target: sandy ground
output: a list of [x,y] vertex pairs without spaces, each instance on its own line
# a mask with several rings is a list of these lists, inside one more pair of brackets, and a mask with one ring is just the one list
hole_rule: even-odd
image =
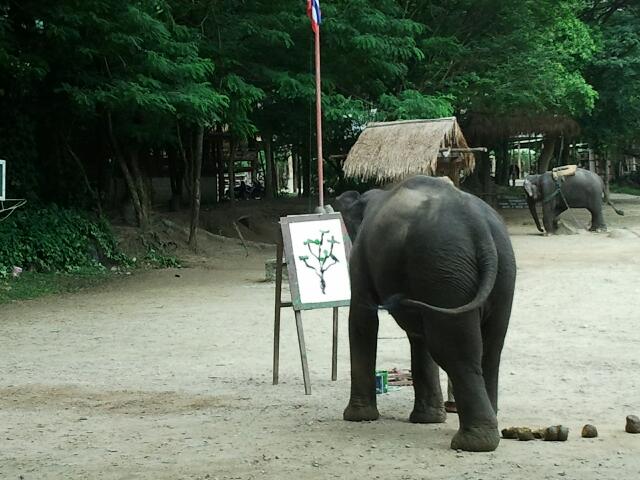
[[[338,382],[330,382],[330,310],[303,313],[313,392],[304,396],[293,316],[286,310],[283,317],[280,386],[271,385],[274,285],[264,282],[264,260],[274,254],[267,250],[253,250],[247,259],[242,248],[229,243],[208,244],[209,257],[193,268],[148,272],[127,277],[96,290],[0,307],[0,479],[324,479],[328,478],[433,479],[511,479],[515,478],[620,479],[640,478],[640,436],[624,433],[625,415],[640,414],[640,237],[640,201],[624,198],[625,218],[606,213],[614,233],[548,237],[537,236],[525,212],[506,212],[518,261],[517,294],[502,362],[500,427],[519,425],[539,427],[562,423],[571,429],[566,443],[504,441],[492,454],[450,451],[449,444],[458,424],[455,414],[439,425],[415,425],[407,422],[414,394],[409,386],[377,397],[382,418],[377,422],[355,424],[340,420],[350,393],[346,309],[341,310]],[[407,338],[388,316],[381,316],[378,368],[410,368]],[[601,435],[596,439],[581,439],[579,432],[584,423],[595,423]]]

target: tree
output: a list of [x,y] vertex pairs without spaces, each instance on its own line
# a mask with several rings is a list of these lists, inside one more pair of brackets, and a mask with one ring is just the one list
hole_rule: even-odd
[[584,11],[584,17],[591,25],[598,42],[599,49],[597,54],[586,70],[587,77],[599,93],[599,98],[592,116],[585,116],[582,120],[586,127],[586,135],[595,146],[617,150],[621,152],[638,154],[638,138],[640,134],[640,98],[637,94],[640,90],[640,4],[632,1],[595,1],[589,3],[590,8]]
[[[544,124],[557,118],[576,118],[589,113],[593,108],[597,95],[596,90],[584,79],[583,70],[595,53],[596,46],[589,27],[578,17],[584,8],[581,0],[506,0],[459,0],[452,2],[437,0],[407,1],[407,16],[424,25],[424,32],[418,43],[426,60],[413,64],[409,77],[421,92],[444,92],[449,96],[457,114],[468,127],[471,119],[481,117],[495,126],[493,134],[470,138],[471,142],[500,150],[505,135],[545,132],[550,129]],[[515,117],[528,119],[517,123],[525,129],[507,128]],[[556,138],[548,137],[544,142],[549,145],[555,144]],[[479,171],[483,171],[483,163],[488,162],[488,157],[481,162]]]
[[[85,172],[71,146],[92,143],[92,156],[107,161],[109,156],[115,158],[125,179],[140,226],[148,221],[150,201],[146,170],[152,159],[160,157],[160,151],[177,142],[176,122],[195,130],[209,126],[221,118],[222,111],[228,107],[228,99],[212,87],[213,63],[199,55],[198,35],[196,31],[175,21],[168,3],[163,0],[112,1],[94,0],[63,0],[55,3],[38,0],[26,0],[19,3],[11,2],[2,12],[0,26],[0,74],[4,83],[9,75],[30,77],[28,93],[21,95],[21,88],[9,87],[7,96],[20,96],[20,108],[30,107],[29,115],[39,126],[40,157],[53,156],[51,165]],[[107,152],[103,156],[95,150],[103,137]],[[85,174],[87,190],[93,190]],[[99,170],[94,160],[91,170]],[[34,105],[29,105],[28,98],[35,99]],[[65,156],[72,158],[65,164]]]
[[57,29],[52,29],[54,37],[60,26],[75,32],[78,45],[64,45],[78,52],[74,59],[75,69],[62,78],[61,89],[71,97],[81,113],[104,118],[111,146],[124,175],[141,227],[148,222],[149,199],[140,162],[140,150],[146,148],[162,148],[167,142],[167,137],[174,138],[176,120],[199,130],[211,125],[220,118],[221,112],[228,104],[228,99],[213,89],[209,81],[214,68],[212,62],[199,56],[198,45],[192,30],[175,22],[168,5],[160,1],[144,1],[130,2],[121,0],[102,3],[67,2],[65,6],[53,11],[52,19]]

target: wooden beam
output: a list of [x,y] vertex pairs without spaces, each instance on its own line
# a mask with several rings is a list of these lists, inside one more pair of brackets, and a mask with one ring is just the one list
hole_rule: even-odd
[[485,147],[475,147],[471,148],[440,148],[440,153],[448,152],[453,153],[464,153],[483,152],[487,152],[487,148]]

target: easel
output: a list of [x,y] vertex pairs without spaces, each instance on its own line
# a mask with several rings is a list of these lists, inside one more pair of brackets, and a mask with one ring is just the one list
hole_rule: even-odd
[[[283,243],[281,238],[277,245],[276,272],[274,338],[273,367],[273,385],[277,385],[279,381],[279,357],[280,329],[281,309],[294,306],[291,301],[282,301],[281,296],[282,287],[283,255]],[[311,394],[311,387],[302,321],[301,310],[294,309],[297,333],[302,366],[305,391],[306,396]],[[333,330],[332,353],[332,366],[331,381],[337,381],[337,360],[338,338],[338,307],[333,307]]]
[[[292,307],[294,311],[301,360],[305,391],[307,395],[311,395],[311,387],[306,350],[302,320],[302,310],[307,308],[302,308],[299,302],[287,301],[282,301],[283,266],[287,264],[284,257],[284,241],[281,229],[277,245],[276,264],[274,326],[273,378],[273,385],[277,385],[279,380],[279,357],[281,314],[282,308]],[[347,306],[348,302],[335,302],[327,304],[318,304],[312,308],[333,308],[332,360],[331,381],[337,381],[337,365],[339,306]],[[289,282],[297,283],[298,279],[291,273],[296,269],[289,269]],[[350,243],[346,241],[345,250],[347,257],[350,250]],[[316,217],[320,219],[328,215],[310,215],[306,217]],[[339,214],[331,214],[330,217],[339,216]]]

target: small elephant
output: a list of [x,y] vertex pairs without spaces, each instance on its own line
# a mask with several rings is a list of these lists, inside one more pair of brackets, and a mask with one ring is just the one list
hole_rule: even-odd
[[499,362],[511,311],[516,272],[515,258],[505,225],[493,209],[476,197],[461,191],[449,182],[426,176],[414,176],[387,190],[371,190],[361,195],[353,190],[338,196],[335,206],[342,214],[349,234],[353,241],[350,264],[352,298],[349,316],[349,334],[351,365],[351,397],[343,416],[347,421],[370,421],[379,418],[376,402],[375,375],[379,307],[387,309],[409,337],[415,401],[410,421],[416,423],[438,423],[446,420],[439,378],[438,364],[445,370],[452,382],[460,424],[450,448],[471,451],[493,451],[500,441],[497,424]]
[[[602,178],[587,169],[577,168],[574,175],[561,177],[556,180],[553,176],[553,172],[535,175],[529,175],[525,178],[523,186],[525,190],[526,197],[529,208],[537,228],[540,232],[555,233],[558,226],[558,216],[568,208],[584,208],[590,211],[592,217],[590,231],[596,231],[607,230],[602,213],[603,201],[603,194],[605,200],[614,210],[618,215],[624,215],[623,211],[617,209],[606,195]],[[543,203],[543,230],[540,224],[536,209],[536,203]]]

